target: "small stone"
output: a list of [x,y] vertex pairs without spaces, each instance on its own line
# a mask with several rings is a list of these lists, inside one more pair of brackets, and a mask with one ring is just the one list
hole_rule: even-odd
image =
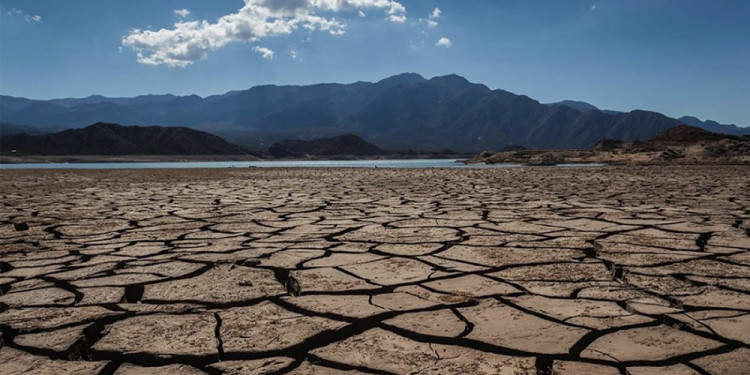
[[241,262],[241,265],[247,267],[253,267],[261,264],[261,261],[257,259],[248,259],[246,260]]
[[289,277],[286,281],[285,285],[286,289],[291,295],[296,297],[301,295],[301,288],[298,281],[293,277]]
[[13,224],[16,231],[25,231],[29,230],[29,227],[27,223],[23,222],[19,223],[15,223]]

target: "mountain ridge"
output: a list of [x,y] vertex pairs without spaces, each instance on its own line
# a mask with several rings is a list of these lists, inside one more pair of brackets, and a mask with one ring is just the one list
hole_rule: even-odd
[[[328,83],[302,86],[288,85],[265,85],[209,96],[143,95],[131,98],[112,98],[94,96],[78,99],[55,99],[46,101],[0,96],[0,121],[35,127],[48,131],[79,127],[99,121],[132,125],[159,124],[165,126],[182,126],[213,133],[251,149],[266,149],[268,144],[285,139],[307,140],[351,133],[365,138],[386,149],[437,150],[447,148],[462,151],[477,151],[502,148],[511,144],[534,148],[589,148],[601,139],[645,140],[659,132],[683,123],[681,119],[673,119],[656,112],[639,110],[628,112],[603,111],[588,103],[571,101],[543,104],[529,97],[471,82],[455,74],[426,79],[417,73],[403,73],[376,82]],[[750,128],[733,127],[707,121],[698,125],[708,130],[737,135],[750,133]]]

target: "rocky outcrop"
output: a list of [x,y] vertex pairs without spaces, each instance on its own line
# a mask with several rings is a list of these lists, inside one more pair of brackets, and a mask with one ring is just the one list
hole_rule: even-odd
[[680,125],[658,134],[646,142],[636,141],[629,142],[608,138],[598,141],[591,150],[559,150],[552,152],[536,150],[519,151],[483,152],[475,158],[469,160],[468,163],[483,163],[487,164],[504,163],[521,163],[531,165],[548,165],[564,163],[584,163],[639,164],[745,164],[750,163],[750,138],[734,136],[710,132],[693,126]]

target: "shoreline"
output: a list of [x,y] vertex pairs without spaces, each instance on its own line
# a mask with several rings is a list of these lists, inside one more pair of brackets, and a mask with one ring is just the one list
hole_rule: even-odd
[[420,155],[399,154],[366,156],[339,155],[327,157],[291,158],[274,159],[270,158],[264,159],[249,155],[117,155],[113,156],[101,155],[30,155],[16,156],[0,155],[0,165],[7,164],[51,164],[74,163],[149,163],[172,162],[231,162],[235,161],[250,162],[265,162],[325,161],[396,160],[461,159],[470,159],[475,154],[428,154]]

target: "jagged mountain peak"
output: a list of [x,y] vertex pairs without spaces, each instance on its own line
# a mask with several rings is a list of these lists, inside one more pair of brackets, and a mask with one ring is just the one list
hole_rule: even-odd
[[458,84],[467,85],[471,83],[464,77],[460,76],[456,74],[447,74],[449,75],[437,76],[433,77],[428,81],[436,83],[454,84]]
[[386,85],[409,84],[422,82],[426,80],[424,77],[419,74],[410,72],[408,73],[403,73],[392,76],[381,80],[375,83],[381,85],[386,84]]

